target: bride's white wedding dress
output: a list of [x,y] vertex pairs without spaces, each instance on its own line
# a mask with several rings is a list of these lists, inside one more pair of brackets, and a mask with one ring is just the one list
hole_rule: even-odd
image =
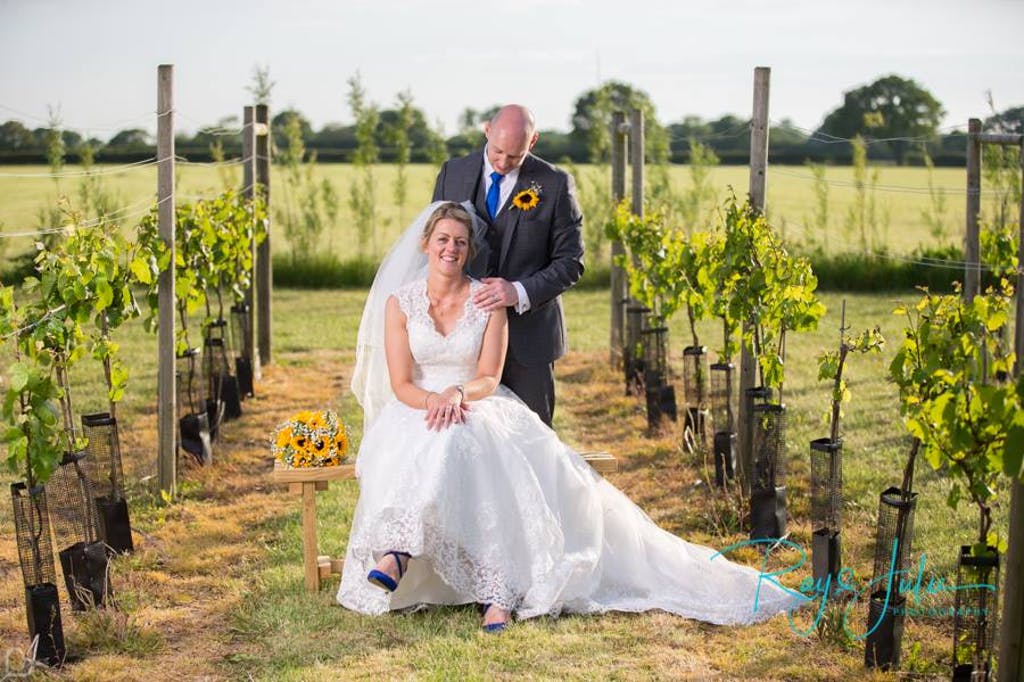
[[[643,511],[597,473],[503,385],[491,397],[472,402],[466,422],[439,432],[426,430],[423,410],[411,408],[391,398],[364,436],[356,462],[360,488],[337,599],[343,606],[369,615],[424,604],[494,603],[514,611],[518,619],[548,614],[661,610],[717,624],[751,623],[797,606],[803,598],[764,579],[755,570],[729,562],[712,549],[687,542],[659,528]],[[428,311],[425,279],[402,286],[395,295],[405,315],[417,386],[436,391],[473,379],[487,317],[467,299],[461,319],[446,337],[437,331]],[[367,574],[389,549],[413,555],[397,590],[390,594],[367,582]]]

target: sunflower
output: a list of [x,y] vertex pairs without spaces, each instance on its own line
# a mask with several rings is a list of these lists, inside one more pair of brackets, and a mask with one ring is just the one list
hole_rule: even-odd
[[339,457],[343,457],[346,453],[348,448],[348,438],[344,429],[340,429],[335,437],[335,446]]
[[513,206],[523,211],[528,211],[533,209],[539,204],[540,198],[539,192],[535,188],[531,187],[515,194],[512,200]]

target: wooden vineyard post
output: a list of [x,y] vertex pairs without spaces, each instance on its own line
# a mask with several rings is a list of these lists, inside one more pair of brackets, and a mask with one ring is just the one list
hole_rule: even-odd
[[967,183],[966,206],[965,249],[964,298],[970,303],[979,292],[980,284],[980,271],[979,267],[980,253],[979,225],[981,178],[981,143],[978,137],[981,131],[981,123],[979,119],[971,118],[969,122],[967,149]]
[[[1018,478],[1011,483],[1009,518],[1008,546],[1005,558],[1006,573],[999,641],[998,664],[999,678],[1007,680],[1024,680],[1024,483]],[[1024,269],[1018,268],[1016,286],[1015,347],[1016,358],[1014,375],[1020,377],[1024,360]],[[1019,213],[1018,252],[1018,263],[1024,263],[1024,197],[1022,197]],[[1017,136],[1020,147],[1021,179],[1024,180],[1024,136]]]
[[[250,206],[257,194],[256,181],[256,151],[257,141],[254,106],[243,106],[243,113],[242,156],[243,170],[243,195]],[[251,361],[254,367],[259,364],[253,351],[255,347],[254,326],[251,322],[245,327],[244,347],[238,351]],[[255,277],[254,272],[250,279],[250,284],[245,293],[245,304],[248,309],[250,322],[253,318]],[[258,247],[256,243],[254,234],[250,247],[251,260],[254,271],[258,260]]]
[[642,110],[636,108],[631,112],[629,149],[632,174],[632,213],[640,218],[644,218],[644,169],[645,147],[644,114]]
[[158,450],[158,484],[161,491],[173,496],[176,492],[176,443],[177,421],[175,363],[175,223],[174,175],[175,157],[173,103],[173,65],[159,65],[158,70],[158,100],[157,169],[158,225],[159,235],[170,253],[169,265],[158,277]]
[[[768,146],[768,119],[770,84],[770,67],[756,67],[754,73],[753,109],[751,129],[749,191],[751,206],[762,212],[766,209],[766,177]],[[739,454],[740,483],[745,493],[749,493],[753,463],[749,412],[747,399],[748,391],[754,388],[756,370],[755,359],[747,343],[741,343],[739,391],[739,427],[737,435]],[[745,320],[743,324],[745,335],[750,321]]]
[[[616,239],[611,242],[610,295],[611,322],[610,327],[610,360],[612,367],[619,368],[623,361],[624,326],[624,302],[627,292],[626,277],[623,268],[616,264],[616,259],[624,253],[622,242]],[[626,157],[627,151],[625,113],[620,111],[612,113],[611,132],[611,199],[616,208],[625,196]]]
[[[256,314],[257,324],[258,354],[253,358],[255,378],[261,378],[261,366],[270,364],[272,357],[272,262],[271,239],[269,228],[265,238],[258,248],[258,257],[256,263],[256,280],[257,302]],[[269,113],[267,105],[259,104],[255,109],[257,127],[262,134],[256,136],[256,181],[263,194],[268,222],[271,214],[270,181],[270,156]]]

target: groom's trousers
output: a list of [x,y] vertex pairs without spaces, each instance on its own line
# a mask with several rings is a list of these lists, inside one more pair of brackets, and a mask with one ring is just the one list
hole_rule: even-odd
[[551,427],[555,403],[555,392],[553,363],[544,364],[535,366],[524,366],[513,360],[511,354],[507,354],[501,382],[510,389],[532,410],[538,415],[545,424]]

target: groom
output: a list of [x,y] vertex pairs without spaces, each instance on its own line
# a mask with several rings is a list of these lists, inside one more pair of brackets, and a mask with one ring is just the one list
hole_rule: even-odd
[[583,271],[582,217],[571,176],[530,153],[538,138],[532,113],[524,106],[510,105],[501,108],[485,126],[486,145],[483,150],[446,162],[439,171],[432,200],[471,201],[486,225],[483,242],[469,270],[484,283],[473,299],[476,306],[488,312],[504,307],[509,309],[509,347],[501,380],[550,426],[555,404],[553,362],[566,353],[565,330],[560,295],[577,282]]

